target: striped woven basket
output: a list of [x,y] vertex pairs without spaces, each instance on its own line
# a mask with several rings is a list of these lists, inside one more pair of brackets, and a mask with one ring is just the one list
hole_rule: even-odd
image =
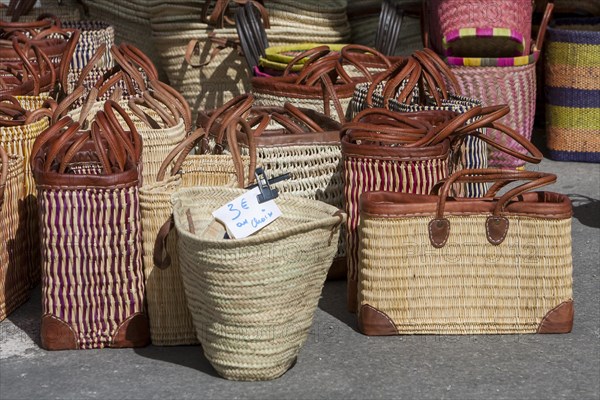
[[[572,207],[568,196],[549,192],[527,192],[526,185],[533,184],[537,187],[556,181],[556,176],[550,174],[491,169],[461,171],[449,178],[436,195],[416,195],[380,192],[366,193],[361,199],[359,287],[359,330],[368,335],[429,334],[494,334],[563,333],[570,332],[573,324],[571,232]],[[446,198],[453,180],[478,178],[505,184],[507,180],[532,180],[495,199],[493,191],[486,200]],[[493,185],[497,189],[505,185]]]
[[[502,122],[518,132],[525,138],[530,141],[533,129],[536,107],[536,62],[538,57],[533,57],[531,63],[521,66],[510,66],[506,67],[498,66],[483,67],[461,66],[451,66],[451,70],[455,77],[463,94],[481,100],[484,106],[503,104],[508,104],[512,112],[505,117]],[[488,162],[490,167],[515,169],[525,167],[523,161],[499,151],[490,151]],[[546,28],[552,14],[553,4],[549,3],[539,30],[538,36],[531,50],[532,54],[542,49]],[[513,140],[507,140],[504,144],[516,150],[521,149]],[[495,140],[501,141],[506,139],[501,137],[494,137]]]
[[242,194],[244,190],[220,188],[192,188],[179,191],[173,196],[175,226],[179,236],[179,253],[184,285],[189,307],[205,356],[221,376],[235,380],[265,380],[277,378],[286,372],[293,364],[308,335],[326,276],[337,248],[336,244],[344,215],[337,208],[318,201],[282,194],[275,201],[283,213],[281,217],[254,235],[247,238],[230,240],[201,233],[214,222],[211,212]]
[[[81,131],[79,125],[66,116],[44,132],[36,144],[33,165],[38,192],[43,258],[41,346],[49,350],[84,349],[111,347],[139,347],[149,343],[148,321],[144,311],[144,283],[142,265],[142,239],[138,190],[138,166],[142,143],[135,131],[122,133],[133,141],[127,142],[113,123],[92,126],[92,131]],[[107,151],[115,156],[108,158],[102,155]],[[122,146],[123,154],[117,147]]]
[[[155,262],[155,246],[159,233],[165,222],[171,220],[173,208],[171,202],[171,195],[181,188],[196,186],[225,187],[238,187],[240,182],[231,154],[187,154],[180,168],[175,170],[174,161],[184,147],[192,148],[195,142],[201,139],[204,135],[197,131],[178,146],[165,158],[154,183],[145,185],[140,190],[140,203],[142,222],[144,257],[144,271],[146,287],[146,298],[150,324],[151,341],[155,345],[181,345],[197,343],[196,333],[187,304],[182,281],[177,245],[178,235],[174,229],[169,232],[164,241],[165,252],[170,256],[168,266]],[[240,156],[245,170],[250,168],[250,157]],[[165,178],[167,169],[172,167],[170,176]],[[242,177],[242,186],[247,181]]]
[[[373,134],[370,140],[365,136],[354,140],[351,128],[361,132],[370,132],[373,128],[372,122],[362,121],[360,113],[352,122],[344,125],[342,132],[342,144],[344,183],[344,203],[348,217],[346,225],[347,233],[348,303],[348,311],[357,312],[358,253],[359,243],[358,233],[359,217],[359,201],[361,194],[370,191],[385,190],[395,192],[427,194],[439,180],[446,178],[448,174],[450,150],[448,139],[432,146],[422,146],[418,147],[408,146],[398,140],[390,142],[377,142],[379,134]],[[374,126],[383,133],[391,129],[391,121],[396,120],[393,126],[400,127],[406,131],[415,131],[415,124],[391,113],[383,113],[390,122],[390,126],[380,122]],[[425,134],[428,130],[422,125],[420,133]],[[429,117],[435,117],[435,113],[430,113]],[[444,116],[443,110],[437,114]],[[378,112],[375,117],[382,115]]]
[[27,217],[23,206],[24,178],[23,161],[21,156],[7,154],[0,144],[0,155],[2,155],[2,176],[0,180],[0,217],[3,222],[3,227],[0,231],[0,322],[4,319],[13,311],[29,298],[29,276],[25,257],[27,253],[26,244],[26,231]]
[[[511,35],[505,36],[493,35],[486,37],[478,34],[478,27],[480,32],[484,30],[491,31],[495,28],[515,33],[523,42],[520,47],[526,50],[530,48],[532,18],[534,3],[530,0],[475,0],[471,1],[457,0],[425,0],[425,26],[433,47],[438,54],[444,54],[447,49],[444,42],[445,38],[456,37],[458,32],[463,31],[463,35],[454,43],[467,42],[460,45],[461,49],[476,53],[464,54],[472,56],[494,56],[485,52],[497,52],[499,47],[504,47],[507,42],[509,52],[513,47],[509,44],[514,42]],[[497,56],[513,56],[519,54],[506,54]]]
[[[24,183],[23,204],[26,224],[23,228],[26,236],[26,257],[29,284],[32,288],[39,283],[40,277],[39,240],[38,215],[38,209],[36,201],[36,189],[30,162],[31,150],[36,139],[49,125],[49,120],[46,116],[36,121],[17,126],[4,127],[0,122],[0,146],[4,147],[8,153],[23,157]],[[47,97],[39,96],[15,96],[24,109],[34,111],[42,107]]]
[[[105,44],[108,49],[115,43],[115,31],[113,27],[106,22],[100,21],[63,21],[62,26],[66,28],[77,29],[81,32],[71,60],[71,70],[80,70],[84,68],[92,58],[92,57],[98,50],[101,44]],[[110,52],[106,52],[102,58],[96,65],[100,68],[110,68],[114,64]]]
[[554,25],[548,29],[548,38],[545,75],[546,113],[546,138],[551,158],[562,161],[600,162],[600,18],[572,19],[556,20]]

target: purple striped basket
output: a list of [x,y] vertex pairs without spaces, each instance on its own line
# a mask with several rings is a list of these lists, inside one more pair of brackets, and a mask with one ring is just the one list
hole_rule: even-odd
[[[37,188],[42,250],[42,300],[43,312],[41,328],[42,346],[48,350],[87,349],[110,347],[139,347],[149,343],[149,331],[147,318],[144,312],[144,280],[142,266],[142,243],[138,188],[138,174],[137,163],[128,158],[124,164],[110,165],[111,171],[107,171],[106,158],[103,162],[96,142],[85,137],[89,132],[78,132],[75,140],[63,140],[69,133],[69,129],[63,132],[60,121],[40,136],[34,147],[40,149],[34,154],[33,167]],[[60,139],[70,148],[62,148],[63,159],[52,158],[52,151]],[[53,129],[57,135],[57,140],[49,140],[47,145],[40,144],[51,135]],[[67,127],[79,128],[79,124],[73,123]],[[114,158],[120,157],[114,151]],[[72,159],[65,160],[72,153]],[[83,142],[77,139],[83,136]]]

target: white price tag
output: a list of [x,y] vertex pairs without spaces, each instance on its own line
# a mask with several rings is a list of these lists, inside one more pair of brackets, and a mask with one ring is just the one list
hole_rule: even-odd
[[225,224],[228,233],[230,237],[239,239],[247,237],[257,232],[275,220],[283,214],[273,199],[263,203],[259,203],[257,197],[260,193],[260,189],[256,187],[226,204],[212,213],[215,218]]

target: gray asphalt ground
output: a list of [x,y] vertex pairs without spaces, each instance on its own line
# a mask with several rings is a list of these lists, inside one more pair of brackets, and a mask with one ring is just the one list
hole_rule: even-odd
[[217,376],[198,346],[168,348],[151,346],[141,349],[46,352],[39,347],[40,292],[38,287],[29,302],[0,324],[0,399],[118,399],[254,398],[259,399],[305,398],[342,399],[400,398],[413,399],[596,399],[600,398],[600,306],[599,291],[600,229],[600,164],[561,163],[544,160],[540,166],[528,166],[528,170],[539,170],[557,173],[560,181],[549,189],[571,195],[574,202],[573,239],[575,322],[573,333],[564,335],[433,336],[368,337],[358,333],[355,316],[345,311],[345,282],[326,283],[310,336],[300,353],[297,364],[282,377],[274,381],[255,383],[231,382]]

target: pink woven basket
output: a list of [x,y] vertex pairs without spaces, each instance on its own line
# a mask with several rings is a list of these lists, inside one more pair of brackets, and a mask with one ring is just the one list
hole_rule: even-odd
[[[532,57],[532,63],[520,66],[451,66],[451,70],[454,74],[458,82],[463,95],[481,100],[484,106],[504,104],[509,105],[511,112],[500,121],[518,132],[522,136],[529,140],[531,139],[535,116],[536,106],[536,62],[539,57]],[[488,167],[493,168],[518,168],[524,165],[523,161],[502,152],[492,150],[488,157]],[[547,25],[552,13],[553,5],[549,3],[540,26],[538,37],[531,50],[532,54],[539,51],[542,47]],[[524,149],[510,138],[493,136],[493,131],[490,135],[504,145],[520,152],[524,152]]]
[[[500,28],[507,29],[520,34],[524,40],[524,48],[529,50],[531,43],[531,30],[533,7],[533,0],[425,0],[424,20],[428,26],[428,30],[433,48],[438,54],[444,54],[443,38],[450,35],[454,32],[467,28],[477,28],[481,29]],[[485,54],[470,54],[474,56],[488,56]]]

